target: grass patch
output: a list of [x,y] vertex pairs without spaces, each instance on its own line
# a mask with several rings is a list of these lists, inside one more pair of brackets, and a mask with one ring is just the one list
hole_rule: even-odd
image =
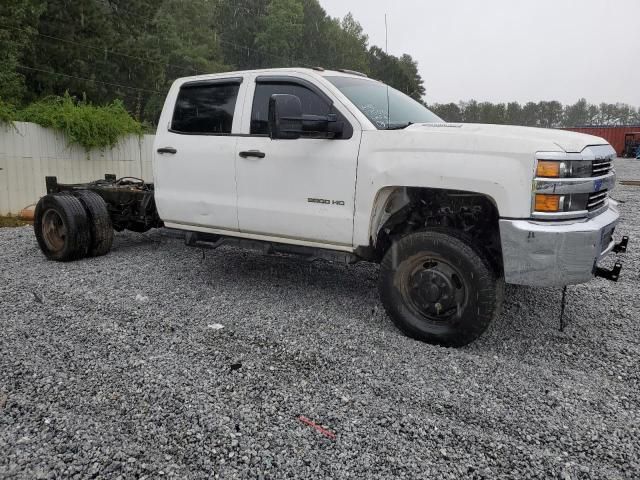
[[29,225],[30,223],[13,216],[0,216],[0,228],[20,227],[22,226]]

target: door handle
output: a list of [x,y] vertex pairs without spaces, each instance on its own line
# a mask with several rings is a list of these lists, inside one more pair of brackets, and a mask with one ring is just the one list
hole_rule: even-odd
[[162,147],[157,149],[157,152],[163,154],[161,153],[176,154],[178,150],[172,147]]
[[248,151],[243,151],[239,152],[239,156],[243,158],[253,157],[258,158],[265,158],[266,154],[263,152],[256,150],[250,150]]

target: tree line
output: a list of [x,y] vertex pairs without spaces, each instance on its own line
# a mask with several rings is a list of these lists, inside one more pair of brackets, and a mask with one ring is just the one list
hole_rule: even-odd
[[[63,97],[66,92],[81,101],[104,105],[119,99],[136,119],[155,125],[168,89],[174,79],[185,76],[234,70],[294,66],[321,66],[327,68],[357,70],[388,84],[423,102],[425,87],[416,62],[410,55],[394,56],[371,44],[361,25],[350,14],[341,19],[330,17],[316,0],[4,0],[0,4],[0,101],[18,108],[50,96]],[[557,127],[583,125],[640,124],[640,110],[625,104],[607,104],[593,105],[582,99],[575,104],[564,106],[557,101],[496,103],[472,101],[429,105],[431,109],[447,121]]]
[[155,123],[168,89],[174,79],[197,74],[246,69],[297,66],[321,66],[325,68],[357,70],[384,81],[420,101],[426,91],[416,63],[410,55],[388,55],[378,47],[369,45],[369,38],[351,14],[341,19],[330,17],[316,0],[4,0],[0,6],[0,99],[18,107],[48,96],[68,94],[98,104],[105,104],[120,98],[128,110],[139,120]]
[[502,103],[480,102],[474,100],[458,103],[434,104],[429,107],[443,119],[450,122],[484,123],[520,125],[549,128],[570,127],[586,125],[640,125],[640,109],[623,103],[610,104],[606,103],[590,104],[584,98],[571,105],[563,105],[557,101],[551,101],[529,102],[523,105],[517,102]]

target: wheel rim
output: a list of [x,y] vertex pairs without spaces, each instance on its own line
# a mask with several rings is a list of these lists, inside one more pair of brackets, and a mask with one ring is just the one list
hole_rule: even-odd
[[401,293],[406,304],[415,315],[429,322],[446,323],[459,318],[467,303],[469,287],[465,278],[459,269],[450,262],[437,256],[424,254],[416,256],[405,263],[401,268]]
[[67,235],[67,230],[61,216],[54,209],[49,209],[44,214],[42,218],[42,226],[43,238],[48,249],[53,252],[60,252],[64,247]]

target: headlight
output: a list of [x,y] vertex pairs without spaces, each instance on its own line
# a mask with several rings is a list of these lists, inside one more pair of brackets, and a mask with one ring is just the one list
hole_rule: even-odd
[[586,210],[589,197],[589,194],[573,194],[567,195],[545,194],[535,194],[535,212],[546,213],[551,213],[572,212]]
[[585,147],[580,153],[574,152],[542,151],[536,152],[533,168],[534,175],[531,196],[531,217],[540,220],[573,220],[597,215],[608,207],[608,192],[615,186],[615,175],[612,168],[615,152],[609,144]]
[[563,161],[539,160],[537,164],[536,175],[537,177],[548,178],[571,178],[590,177],[592,173],[592,161]]

